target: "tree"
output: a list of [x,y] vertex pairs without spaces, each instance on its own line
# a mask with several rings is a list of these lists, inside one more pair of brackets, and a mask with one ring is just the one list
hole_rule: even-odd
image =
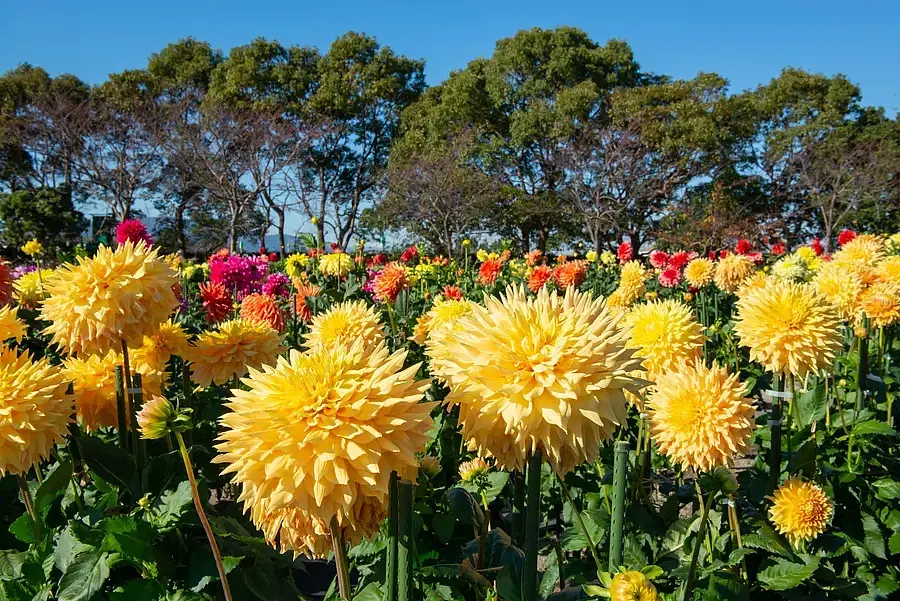
[[426,93],[420,105],[405,115],[405,144],[436,147],[442,144],[449,134],[474,126],[477,136],[478,151],[473,154],[473,163],[507,188],[509,201],[498,214],[497,230],[515,234],[521,246],[527,250],[535,237],[539,248],[544,249],[553,231],[566,226],[569,217],[561,192],[566,179],[559,158],[560,144],[570,138],[574,124],[608,111],[608,95],[614,88],[634,86],[647,80],[640,72],[629,45],[616,39],[600,47],[578,28],[563,27],[549,30],[534,28],[499,41],[491,58],[472,61],[464,70],[452,73],[447,81]]
[[71,193],[65,189],[40,188],[36,190],[20,190],[0,195],[0,221],[2,225],[0,236],[9,253],[16,254],[24,243],[35,238],[43,244],[45,254],[54,255],[60,252],[70,251],[79,240],[88,223],[82,213],[74,209]]
[[456,242],[461,235],[473,231],[486,219],[499,196],[498,186],[487,175],[467,164],[465,158],[471,140],[471,136],[451,138],[447,147],[413,155],[405,159],[392,159],[387,175],[388,191],[384,198],[376,207],[370,219],[383,225],[385,229],[397,231],[402,229],[428,241],[435,251],[446,256],[453,256]]
[[600,252],[605,243],[614,244],[627,238],[636,249],[659,234],[660,221],[673,207],[691,181],[707,172],[710,167],[709,155],[720,143],[716,111],[725,92],[725,81],[717,76],[707,74],[690,81],[678,81],[617,90],[610,95],[608,111],[594,114],[575,125],[573,136],[560,152],[560,167],[567,175],[567,190],[572,201],[570,208],[583,227],[595,250]]

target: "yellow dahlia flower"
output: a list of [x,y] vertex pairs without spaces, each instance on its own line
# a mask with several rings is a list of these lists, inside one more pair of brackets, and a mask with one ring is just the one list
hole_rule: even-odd
[[[90,355],[83,357],[66,359],[63,363],[65,378],[73,384],[75,410],[78,421],[86,430],[92,431],[102,427],[118,427],[118,411],[115,384],[115,366],[124,364],[123,355],[112,350],[103,355]],[[166,373],[136,357],[130,361],[131,372],[141,374],[143,394],[148,397],[161,395],[166,379]],[[126,425],[130,427],[130,420],[126,420]]]
[[773,277],[767,274],[763,271],[757,271],[743,282],[735,292],[735,294],[739,299],[744,297],[753,291],[760,288],[764,288],[769,285],[773,278]]
[[253,370],[243,381],[249,390],[235,389],[226,405],[229,410],[220,420],[223,430],[218,440],[216,462],[226,464],[223,473],[232,473],[232,482],[243,485],[240,499],[257,525],[268,516],[285,509],[300,509],[328,525],[334,516],[344,529],[362,527],[355,509],[365,498],[380,507],[387,501],[390,473],[395,470],[401,478],[415,481],[418,468],[416,453],[424,451],[426,434],[433,422],[429,414],[436,403],[420,402],[430,381],[414,381],[419,364],[403,369],[406,351],[389,354],[383,342],[368,350],[359,339],[351,345],[318,345],[303,353],[292,350],[288,359],[279,358],[276,365]]
[[419,461],[419,470],[427,476],[432,477],[440,473],[442,468],[439,460],[432,456],[424,456]]
[[694,361],[661,375],[648,401],[652,436],[661,453],[684,466],[706,471],[729,464],[734,456],[746,452],[754,426],[754,405],[746,396],[748,389],[740,383],[736,374],[729,374],[726,368],[721,368],[715,363],[708,369],[699,358]]
[[701,356],[704,341],[703,326],[694,319],[691,308],[678,300],[662,300],[638,305],[629,312],[622,321],[622,326],[628,330],[629,336],[628,342],[630,347],[637,348],[647,374],[646,378],[653,382],[661,374],[692,362]]
[[484,459],[477,457],[469,461],[461,463],[458,469],[460,478],[464,482],[473,482],[478,478],[487,474],[490,470],[490,466]]
[[71,353],[97,354],[121,348],[122,339],[133,347],[140,346],[144,336],[152,336],[178,305],[173,289],[177,281],[176,272],[158,256],[158,248],[127,242],[114,249],[101,246],[93,258],[79,258],[77,265],[65,264],[45,283],[49,297],[44,301],[41,313],[42,318],[52,323],[43,332],[52,335],[52,341]]
[[686,265],[684,271],[684,279],[694,288],[700,289],[708,285],[713,282],[714,274],[716,269],[714,263],[710,260],[706,258],[695,258]]
[[799,543],[812,540],[825,531],[833,512],[833,504],[821,488],[811,482],[805,482],[797,477],[784,482],[771,498],[773,503],[769,511],[770,517],[777,530],[796,547]]
[[347,301],[334,305],[326,311],[313,317],[309,331],[306,336],[305,346],[311,347],[317,344],[331,345],[336,343],[349,344],[360,338],[367,346],[373,346],[384,339],[384,330],[373,307],[367,305],[365,301],[357,301]]
[[11,339],[15,339],[18,343],[22,340],[26,333],[25,325],[18,319],[18,307],[5,306],[0,308],[0,342]]
[[304,253],[299,254],[295,253],[287,257],[285,264],[285,270],[288,276],[295,278],[300,277],[305,272],[305,268],[309,260],[308,256]]
[[509,287],[501,297],[486,297],[486,307],[459,320],[457,328],[437,342],[444,347],[431,363],[434,375],[449,383],[451,391],[444,402],[459,406],[463,435],[480,456],[492,455],[500,468],[522,468],[529,453],[541,448],[556,473],[564,474],[580,463],[597,459],[601,442],[610,437],[626,415],[625,390],[635,392],[644,384],[630,373],[640,369],[641,359],[626,344],[627,332],[618,330],[617,320],[601,300],[568,287],[563,295],[542,288],[536,296],[528,297],[523,286]]
[[807,263],[804,259],[796,254],[790,254],[780,259],[772,266],[771,275],[778,279],[799,282],[806,281],[810,275]]
[[159,325],[158,331],[154,335],[144,337],[142,346],[134,352],[135,359],[160,369],[164,369],[169,360],[173,356],[183,357],[187,354],[189,347],[187,336],[181,325],[170,320]]
[[897,322],[900,317],[900,289],[897,284],[882,282],[876,282],[865,290],[860,297],[860,308],[871,321],[872,326],[876,328],[886,327]]
[[258,369],[266,365],[272,365],[285,348],[282,344],[282,338],[275,330],[264,324],[235,319],[220,323],[215,329],[204,332],[188,350],[185,358],[191,362],[192,376],[199,388],[206,388],[213,383],[221,385],[236,377],[241,377],[247,374],[249,369]]
[[611,585],[609,591],[611,601],[659,601],[660,598],[655,587],[643,573],[639,571],[620,572],[614,577]]
[[61,441],[66,433],[72,412],[72,397],[66,393],[67,383],[60,369],[51,365],[45,358],[33,362],[29,354],[2,347],[0,351],[0,476],[25,473],[36,463],[48,457],[56,444]]
[[639,261],[635,260],[625,263],[622,267],[620,273],[620,280],[619,287],[633,287],[642,286],[649,277],[647,270]]
[[747,279],[754,273],[755,269],[753,261],[748,257],[744,255],[732,253],[721,259],[717,262],[714,276],[714,280],[717,286],[722,290],[729,293],[734,293],[746,279]]
[[817,293],[833,306],[843,319],[850,319],[857,314],[859,299],[864,289],[863,282],[857,270],[852,268],[846,264],[832,261],[823,264],[813,280],[812,285]]
[[885,258],[887,251],[885,240],[879,237],[869,234],[863,234],[846,243],[838,252],[834,253],[831,263],[844,266],[857,274],[865,286],[873,283],[877,278],[877,266]]
[[50,280],[54,274],[54,270],[48,269],[40,269],[24,274],[16,280],[13,285],[14,289],[14,298],[19,305],[26,308],[37,308],[46,297],[48,292],[45,288],[44,284]]
[[893,255],[886,258],[877,265],[876,271],[876,275],[879,281],[894,283],[900,285],[900,255]]
[[136,417],[141,437],[145,439],[159,439],[165,437],[169,432],[169,423],[175,420],[177,413],[173,405],[166,398],[159,396],[155,396],[145,402]]
[[737,302],[737,313],[735,329],[742,346],[749,347],[750,359],[761,364],[770,372],[804,378],[811,373],[815,374],[830,366],[841,345],[838,316],[834,308],[818,295],[811,286],[791,282],[773,281],[768,286],[751,291]]
[[319,269],[324,275],[331,276],[342,277],[347,275],[353,266],[353,258],[349,255],[342,252],[328,254],[322,255],[319,259]]
[[36,256],[42,252],[43,248],[40,242],[36,239],[32,239],[27,242],[21,247],[21,251],[25,254],[31,256]]
[[458,300],[442,299],[435,302],[431,309],[420,317],[414,329],[413,341],[423,346],[430,335],[439,335],[445,330],[453,328],[460,318],[471,313],[478,305],[471,301],[464,299]]

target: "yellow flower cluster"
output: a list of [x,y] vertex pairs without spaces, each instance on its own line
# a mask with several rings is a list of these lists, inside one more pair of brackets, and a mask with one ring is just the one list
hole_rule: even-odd
[[54,274],[54,270],[48,269],[41,269],[25,273],[14,282],[14,298],[19,305],[25,308],[33,309],[38,308],[47,295],[47,290],[44,284],[49,281]]
[[0,343],[14,338],[18,343],[22,340],[26,333],[25,325],[18,319],[18,307],[5,306],[0,308]]
[[319,269],[321,273],[327,276],[343,277],[347,275],[353,266],[353,258],[348,254],[340,252],[321,255],[319,259]]
[[642,297],[645,291],[645,282],[650,277],[647,271],[639,261],[634,260],[624,264],[620,272],[620,280],[617,289],[608,297],[607,302],[610,307],[621,308],[626,308]]
[[693,288],[701,289],[713,282],[714,275],[716,270],[715,264],[709,258],[695,258],[686,265],[684,271],[684,278]]
[[304,273],[309,260],[308,256],[304,253],[297,253],[289,255],[285,261],[285,270],[288,276],[292,278],[299,278]]

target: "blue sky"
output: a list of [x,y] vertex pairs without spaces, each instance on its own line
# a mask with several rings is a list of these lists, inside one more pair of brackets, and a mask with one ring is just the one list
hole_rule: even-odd
[[580,27],[599,43],[613,37],[628,40],[644,70],[690,78],[700,71],[714,71],[730,80],[733,92],[753,87],[776,76],[784,66],[791,66],[828,74],[843,73],[862,88],[864,103],[884,107],[891,116],[900,110],[900,1],[865,0],[850,4],[833,0],[682,1],[534,1],[460,0],[445,2],[304,1],[158,0],[33,0],[5,3],[0,12],[0,73],[24,61],[44,67],[53,75],[69,71],[94,84],[103,81],[109,73],[145,66],[149,55],[173,41],[191,35],[225,51],[260,36],[291,45],[313,45],[325,50],[334,38],[349,30],[363,31],[407,56],[425,59],[428,82],[434,85],[475,57],[491,55],[495,41],[524,28],[569,25]]

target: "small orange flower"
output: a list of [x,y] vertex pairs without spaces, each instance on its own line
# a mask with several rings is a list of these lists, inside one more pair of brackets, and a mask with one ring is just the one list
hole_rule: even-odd
[[445,285],[441,293],[444,298],[451,300],[461,300],[464,298],[464,294],[462,290],[457,286],[453,285]]
[[308,283],[303,283],[297,287],[295,295],[295,307],[297,318],[303,321],[309,321],[312,317],[311,312],[306,303],[306,297],[318,296],[321,291],[320,287],[316,285]]
[[241,303],[240,316],[244,321],[262,323],[268,325],[279,332],[283,332],[285,323],[284,316],[281,310],[278,306],[273,296],[259,293],[254,293],[245,297]]
[[9,304],[13,298],[13,290],[14,286],[13,282],[12,273],[9,263],[3,260],[0,260],[0,306]]
[[555,269],[553,276],[558,285],[563,289],[572,286],[578,287],[584,282],[588,265],[583,261],[579,260],[564,262]]
[[395,261],[387,264],[375,278],[374,283],[374,289],[375,297],[379,300],[393,302],[401,291],[407,288],[409,284],[406,268],[400,263]]
[[538,248],[527,253],[525,257],[526,259],[526,264],[529,266],[535,266],[543,257],[543,253]]
[[501,272],[503,264],[502,259],[489,259],[482,263],[479,269],[479,274],[477,278],[477,282],[482,285],[493,285],[497,279]]
[[208,282],[199,284],[199,289],[202,305],[206,311],[206,319],[208,323],[216,323],[229,316],[232,310],[232,298],[230,293],[223,284],[219,283]]
[[553,273],[554,270],[545,265],[540,265],[533,269],[528,281],[528,287],[531,292],[536,293],[549,281],[552,279]]

